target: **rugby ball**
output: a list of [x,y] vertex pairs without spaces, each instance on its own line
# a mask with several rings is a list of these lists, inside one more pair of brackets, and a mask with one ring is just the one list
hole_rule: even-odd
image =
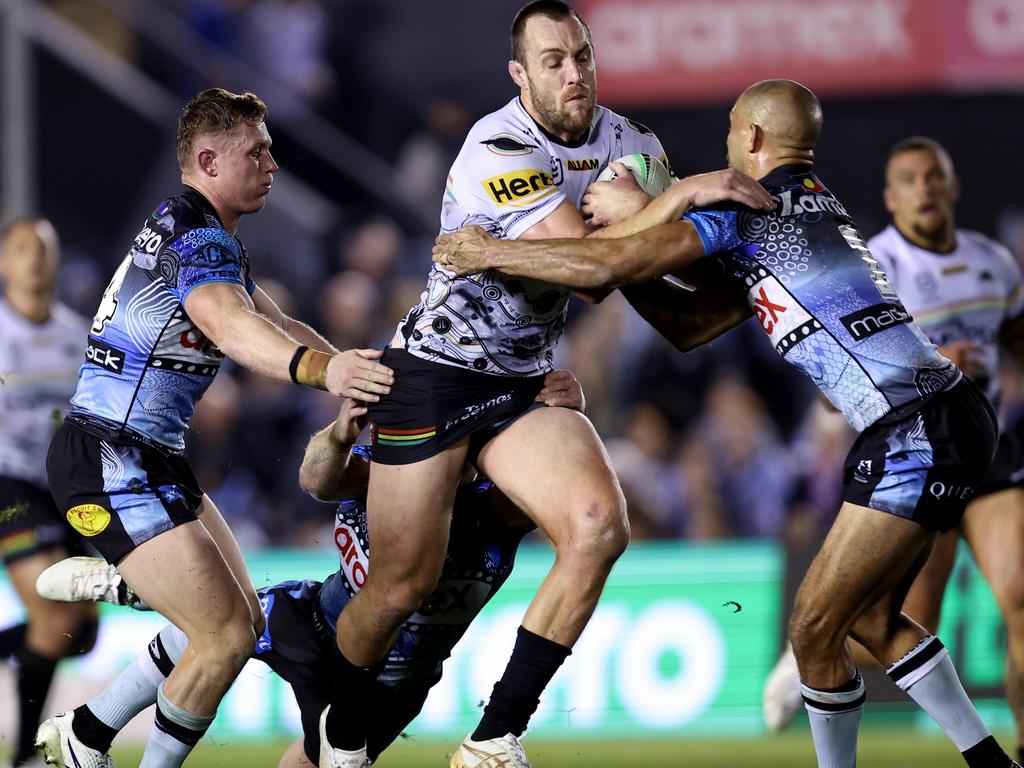
[[[618,158],[615,162],[621,163],[626,166],[641,188],[652,197],[656,197],[666,190],[674,182],[666,166],[657,158],[645,153],[633,153]],[[619,176],[610,166],[604,169],[598,177],[597,181],[611,181]]]

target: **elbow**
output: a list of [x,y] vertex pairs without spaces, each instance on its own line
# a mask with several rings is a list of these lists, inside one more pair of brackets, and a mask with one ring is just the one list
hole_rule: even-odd
[[582,276],[586,283],[580,287],[591,292],[603,293],[604,295],[622,285],[624,276],[616,266],[597,262],[587,264],[587,269],[582,271]]

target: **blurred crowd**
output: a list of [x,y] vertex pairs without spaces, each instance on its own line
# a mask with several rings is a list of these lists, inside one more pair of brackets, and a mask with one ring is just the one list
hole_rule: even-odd
[[[634,538],[704,539],[819,535],[840,503],[842,461],[854,436],[840,416],[819,402],[815,388],[780,359],[756,323],[748,322],[706,347],[687,354],[678,353],[643,322],[617,293],[595,307],[574,302],[557,366],[573,370],[585,388],[589,415],[603,437],[627,497]],[[340,348],[381,347],[389,341],[399,320],[418,300],[430,263],[430,245],[436,232],[416,221],[436,222],[447,170],[476,115],[450,93],[424,96],[409,121],[383,129],[373,123],[345,127],[393,163],[395,196],[420,218],[405,219],[379,207],[345,203],[345,216],[333,232],[304,257],[301,271],[293,254],[262,253],[259,241],[246,240],[259,283],[287,313],[310,322]],[[312,545],[329,540],[330,510],[301,493],[295,478],[307,437],[334,417],[337,402],[327,395],[258,377],[228,364],[195,412],[190,453],[198,478],[226,516],[244,549],[268,545]],[[337,122],[339,105],[358,97],[355,84],[340,76],[352,51],[332,45],[331,25],[352,21],[364,4],[290,0],[168,0],[160,4],[177,13],[201,38],[239,58],[297,97],[300,105]],[[140,63],[186,98],[219,78],[215,59],[196,77],[174,76],[138,47],[105,3],[55,0],[51,3],[117,53]],[[109,273],[108,266],[70,249],[61,280],[63,299],[84,315],[92,315]],[[277,160],[288,169],[288,107],[270,104]],[[1004,370],[1007,413],[1014,419],[1024,410],[1024,380],[1015,368]],[[1000,237],[1024,260],[1024,212],[1008,210]]]

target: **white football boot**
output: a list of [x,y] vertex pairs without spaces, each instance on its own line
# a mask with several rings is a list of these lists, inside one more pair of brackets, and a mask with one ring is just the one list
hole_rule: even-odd
[[450,768],[531,768],[520,740],[510,733],[502,737],[481,741],[475,741],[468,735],[453,755],[450,762]]
[[366,748],[350,751],[332,747],[328,741],[326,734],[326,718],[330,707],[328,706],[322,712],[319,722],[320,749],[319,758],[319,768],[369,768],[371,763],[367,756]]
[[48,719],[41,724],[36,733],[35,746],[41,753],[46,764],[60,768],[114,768],[114,762],[110,756],[88,747],[78,740],[73,731],[72,726],[74,712],[70,711]]
[[124,581],[113,565],[100,558],[78,556],[64,559],[45,569],[37,578],[36,589],[40,596],[58,602],[104,602],[132,607],[138,610],[148,610],[148,606],[138,597]]
[[799,674],[796,661],[791,646],[787,643],[783,652],[766,680],[763,690],[763,713],[766,729],[772,733],[777,733],[789,725],[803,707]]

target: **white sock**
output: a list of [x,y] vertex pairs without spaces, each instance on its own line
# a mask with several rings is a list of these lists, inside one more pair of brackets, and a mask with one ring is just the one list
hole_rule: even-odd
[[850,682],[837,690],[827,691],[816,690],[802,684],[801,691],[809,719],[819,768],[854,768],[856,761],[857,738],[865,697],[865,688],[861,675],[857,672]]
[[158,689],[173,669],[187,643],[184,634],[173,625],[168,624],[152,640],[146,650],[140,654],[102,691],[87,703],[88,708],[102,722],[112,728],[119,731],[140,712],[157,701]]
[[201,716],[190,713],[168,700],[164,694],[165,684],[160,684],[157,695],[157,710],[155,720],[139,768],[179,768],[214,720],[214,716]]
[[946,650],[938,638],[928,635],[916,647],[886,671],[891,679],[937,722],[942,729],[962,752],[978,744],[991,734],[982,722],[964,690]]

